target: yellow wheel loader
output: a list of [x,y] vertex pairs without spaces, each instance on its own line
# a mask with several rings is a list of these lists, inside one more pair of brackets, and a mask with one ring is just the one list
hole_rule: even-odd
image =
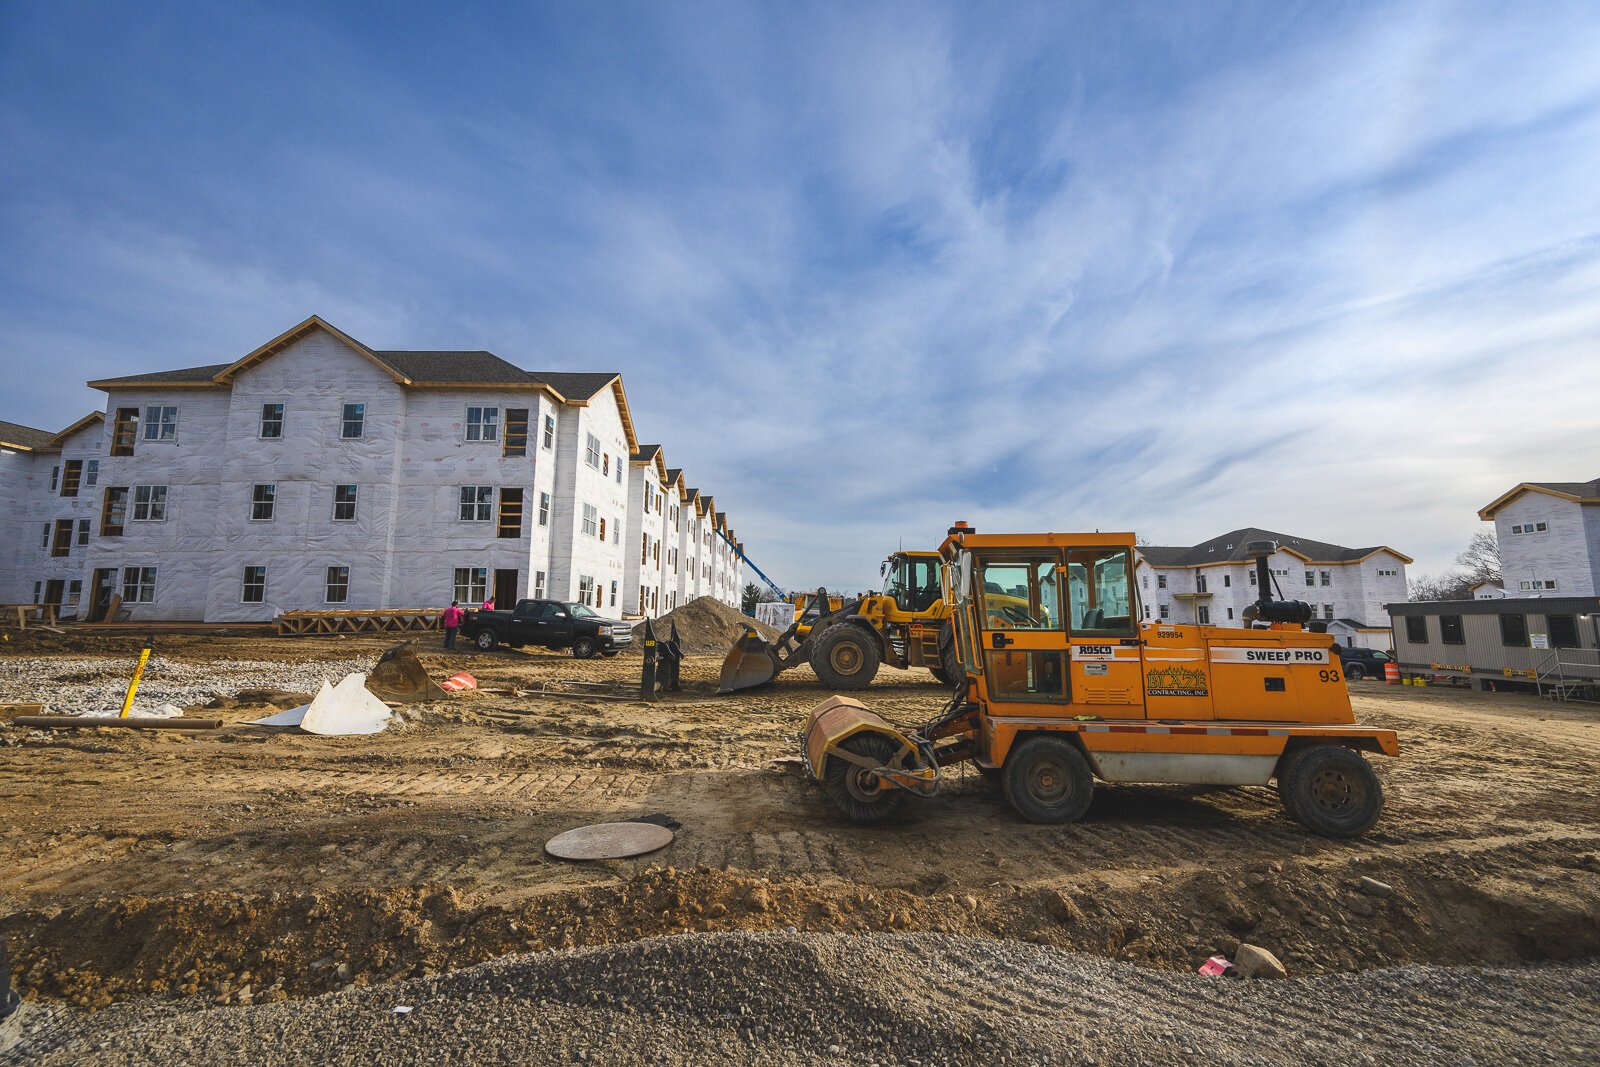
[[726,655],[720,678],[719,693],[728,693],[765,684],[796,663],[809,663],[826,688],[850,691],[868,686],[883,663],[897,668],[926,667],[944,684],[953,684],[961,671],[949,618],[952,609],[942,594],[940,555],[936,552],[896,552],[879,567],[886,581],[884,592],[848,600],[829,596],[825,588],[801,599],[794,623],[770,644],[749,628]]
[[1287,814],[1316,833],[1342,838],[1362,834],[1375,823],[1384,805],[1381,784],[1363,753],[1399,754],[1395,731],[1357,724],[1331,637],[1310,627],[1310,604],[1274,598],[1267,559],[1277,547],[1272,541],[1250,543],[1262,597],[1246,610],[1243,629],[1142,619],[1133,578],[1134,537],[1130,534],[981,535],[959,523],[941,547],[961,673],[950,703],[917,729],[895,726],[853,698],[834,696],[812,710],[804,737],[805,763],[839,809],[856,822],[876,822],[894,813],[908,796],[932,796],[945,769],[967,760],[997,780],[1006,802],[1025,820],[1042,823],[1072,822],[1086,814],[1098,782],[1238,786],[1275,784]]

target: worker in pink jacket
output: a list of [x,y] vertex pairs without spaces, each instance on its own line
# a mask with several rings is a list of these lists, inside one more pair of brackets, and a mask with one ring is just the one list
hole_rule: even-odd
[[449,607],[445,609],[441,616],[441,622],[444,632],[444,649],[454,649],[458,629],[464,617],[464,612],[458,607],[458,601],[453,600]]

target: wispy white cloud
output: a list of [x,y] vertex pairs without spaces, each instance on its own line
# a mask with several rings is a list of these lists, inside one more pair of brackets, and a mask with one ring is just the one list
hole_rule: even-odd
[[[959,516],[992,528],[1137,528],[1160,541],[1187,542],[1250,523],[1352,544],[1391,543],[1437,568],[1474,530],[1474,508],[1522,478],[1589,478],[1600,472],[1600,195],[1592,176],[1600,170],[1600,19],[1582,5],[1521,11],[1428,2],[1378,9],[1262,6],[1221,17],[1037,6],[997,20],[980,10],[724,5],[691,20],[655,7],[577,15],[561,6],[442,30],[321,21],[297,41],[296,70],[337,70],[329,82],[292,77],[228,98],[259,146],[245,160],[182,136],[182,157],[162,167],[161,140],[194,118],[158,84],[124,104],[126,176],[70,177],[72,109],[0,108],[0,128],[45,165],[34,175],[6,169],[20,193],[0,219],[0,251],[29,298],[0,301],[4,359],[36,358],[44,346],[89,377],[108,361],[207,362],[244,350],[314,309],[377,345],[482,345],[529,365],[621,368],[643,432],[720,501],[762,567],[792,585],[869,582],[877,555],[899,544],[930,544]],[[29,401],[65,420],[83,405],[82,390],[40,381]],[[253,12],[267,42],[291,39],[268,11]],[[184,56],[175,79],[206,82]],[[228,108],[198,109],[209,128]]]

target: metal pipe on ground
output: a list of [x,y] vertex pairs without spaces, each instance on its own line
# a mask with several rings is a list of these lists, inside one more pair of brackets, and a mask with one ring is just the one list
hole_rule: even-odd
[[142,729],[206,730],[222,727],[222,719],[201,719],[138,717],[42,715],[38,716],[18,716],[11,721],[18,726],[43,729],[111,727]]

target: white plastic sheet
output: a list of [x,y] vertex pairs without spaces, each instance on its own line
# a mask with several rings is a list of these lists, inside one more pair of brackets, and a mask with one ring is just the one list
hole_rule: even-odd
[[281,711],[269,716],[255,720],[250,720],[245,724],[252,725],[275,726],[289,727],[300,725],[311,704],[307,704]]
[[300,723],[301,730],[324,736],[340,736],[374,734],[384,730],[392,716],[391,710],[365,687],[366,674],[352,672],[335,686],[329,686],[325,681],[322,689],[308,707]]

